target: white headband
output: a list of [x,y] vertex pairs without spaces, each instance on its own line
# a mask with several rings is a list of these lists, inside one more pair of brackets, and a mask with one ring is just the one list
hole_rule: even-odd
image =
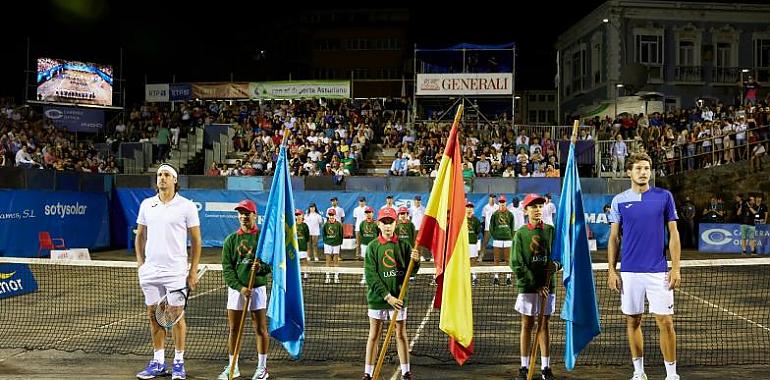
[[157,170],[157,173],[159,173],[163,170],[166,170],[170,172],[171,173],[173,177],[177,178],[178,176],[177,172],[171,165],[167,164],[163,164],[159,166]]

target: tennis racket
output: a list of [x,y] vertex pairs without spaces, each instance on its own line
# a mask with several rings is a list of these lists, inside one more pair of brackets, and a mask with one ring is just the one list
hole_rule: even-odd
[[[160,326],[168,330],[172,328],[175,324],[181,320],[185,312],[190,291],[189,285],[180,289],[168,291],[166,295],[155,305],[155,312],[154,312],[156,323]],[[197,273],[197,278],[199,281],[208,268],[206,266],[202,266]]]

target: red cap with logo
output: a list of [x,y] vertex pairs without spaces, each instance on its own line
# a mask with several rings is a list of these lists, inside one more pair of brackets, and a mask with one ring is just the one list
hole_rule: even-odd
[[507,202],[507,200],[505,196],[504,195],[500,195],[498,198],[498,202],[502,203]]
[[408,208],[403,206],[402,206],[398,209],[398,213],[401,214],[408,214],[409,212]]
[[397,217],[396,213],[394,209],[389,207],[387,207],[380,210],[378,216],[378,221],[383,219],[386,218],[394,219],[394,221]]
[[522,206],[525,208],[534,203],[538,201],[540,201],[540,203],[545,203],[546,199],[540,195],[533,193],[529,193],[531,194],[527,194],[523,202],[522,201]]
[[327,215],[336,215],[336,210],[334,208],[331,208],[327,209]]
[[295,215],[304,215],[304,212],[300,209],[296,209],[295,211]]
[[372,213],[374,212],[374,208],[372,206],[368,206],[365,208],[365,212],[372,212]]
[[240,201],[236,207],[235,206],[235,210],[239,211],[240,210],[244,210],[252,213],[256,213],[256,205],[253,201],[246,199],[241,201]]

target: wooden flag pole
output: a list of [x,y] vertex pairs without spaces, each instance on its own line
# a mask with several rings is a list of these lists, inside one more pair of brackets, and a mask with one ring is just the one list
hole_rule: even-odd
[[[389,326],[375,366],[372,378],[374,380],[378,379],[390,341],[398,315],[399,310],[394,310],[394,313],[390,320]],[[398,298],[399,300],[403,300],[406,295],[410,277],[414,266],[414,261],[409,257],[409,263],[402,285]]]
[[[532,364],[536,362],[535,358],[536,358],[539,345],[539,338],[541,334],[545,316],[544,313],[546,306],[547,298],[543,295],[541,293],[539,298],[540,304],[540,308],[538,316],[536,333],[531,347],[530,354],[530,364],[528,370],[527,380],[533,380],[534,370],[535,366]],[[547,286],[550,282],[553,272],[547,272],[545,284]]]
[[[229,369],[228,379],[231,380],[233,379],[235,364],[238,360],[239,353],[241,345],[241,339],[245,322],[245,318],[249,310],[249,306],[251,297],[251,292],[245,298],[245,302],[241,317],[237,335],[236,334],[235,346],[233,350],[233,358],[230,364]],[[256,268],[258,264],[257,258],[255,255],[250,274],[248,284],[248,289],[251,291],[255,280]]]

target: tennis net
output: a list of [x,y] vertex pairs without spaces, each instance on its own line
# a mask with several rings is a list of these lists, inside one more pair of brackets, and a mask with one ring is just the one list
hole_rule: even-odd
[[[138,285],[135,262],[63,261],[0,257],[0,273],[4,263],[28,264],[40,287],[37,292],[0,300],[0,308],[5,320],[0,326],[0,348],[51,349],[70,351],[148,355],[151,351],[150,334],[142,293]],[[678,341],[678,362],[683,365],[770,364],[770,258],[732,260],[684,261],[682,265],[683,286],[675,293],[675,318]],[[360,284],[362,268],[339,268],[341,284],[325,283],[325,267],[309,267],[309,281],[303,283],[306,319],[306,339],[302,360],[362,362],[369,326],[366,314],[365,287]],[[516,292],[514,286],[494,286],[491,278],[499,272],[502,285],[509,270],[504,267],[473,267],[480,283],[473,288],[475,352],[469,363],[502,364],[518,361],[520,318],[514,307]],[[186,315],[188,327],[186,358],[224,359],[227,355],[226,286],[223,282],[220,265],[207,265],[209,269],[190,298]],[[428,364],[454,361],[447,351],[447,336],[439,330],[439,311],[431,308],[435,287],[432,283],[434,268],[422,268],[410,284],[408,328],[413,363]],[[606,284],[606,264],[595,264],[594,269],[603,331],[580,356],[578,364],[603,365],[626,365],[629,360],[625,318],[619,310],[619,295],[608,290]],[[557,363],[561,361],[564,342],[564,322],[558,317],[564,292],[561,286],[557,291],[557,311],[550,323],[552,356]],[[643,324],[646,341],[645,356],[650,360],[662,360],[658,344],[658,330],[653,317],[645,316]],[[253,331],[250,324],[244,330],[242,357],[256,357]],[[271,343],[270,359],[289,359],[278,343]],[[388,359],[397,363],[395,344],[391,344]]]

